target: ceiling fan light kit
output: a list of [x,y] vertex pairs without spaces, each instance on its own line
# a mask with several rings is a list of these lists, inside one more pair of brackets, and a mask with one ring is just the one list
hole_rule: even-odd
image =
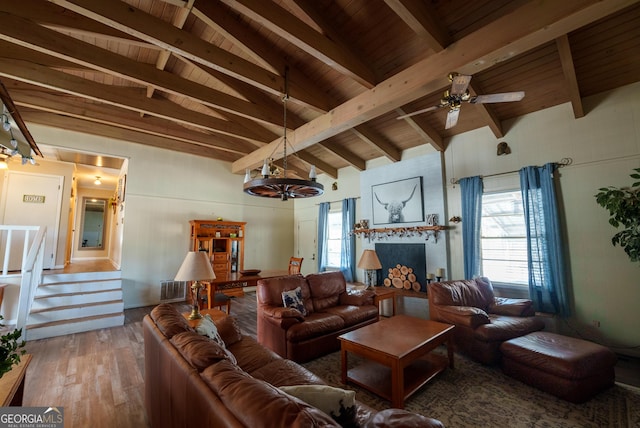
[[271,157],[265,160],[261,170],[261,178],[252,178],[249,168],[245,171],[244,186],[244,192],[253,196],[276,198],[286,201],[290,198],[304,198],[318,196],[324,193],[324,186],[316,181],[317,175],[315,165],[312,165],[309,174],[309,180],[287,177],[287,150],[286,103],[288,99],[288,86],[287,71],[285,71],[285,95],[283,96],[284,116],[283,136],[282,143],[284,147],[283,160],[283,168],[282,172],[273,162]]
[[445,91],[441,99],[439,104],[407,114],[398,117],[397,119],[403,119],[445,107],[449,108],[445,125],[445,129],[449,129],[453,127],[457,124],[459,116],[461,104],[464,102],[474,104],[478,104],[521,101],[525,94],[523,91],[494,94],[472,96],[468,88],[471,80],[472,76],[455,73],[450,73],[448,77],[451,84],[451,88]]

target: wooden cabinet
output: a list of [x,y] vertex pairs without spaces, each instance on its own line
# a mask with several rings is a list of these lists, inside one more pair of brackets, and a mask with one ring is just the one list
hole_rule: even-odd
[[244,269],[244,250],[245,222],[235,222],[211,220],[191,220],[191,249],[194,251],[206,251],[211,261],[213,269],[217,277],[223,277],[233,272],[238,272]]

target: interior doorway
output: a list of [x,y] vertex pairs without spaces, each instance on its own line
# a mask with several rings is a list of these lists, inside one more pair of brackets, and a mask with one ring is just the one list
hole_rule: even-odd
[[[7,171],[2,195],[6,195],[3,202],[4,210],[2,218],[4,224],[12,225],[38,226],[43,225],[47,227],[45,242],[45,255],[43,263],[43,269],[54,269],[55,265],[59,230],[59,224],[62,202],[62,191],[65,177],[60,176],[14,171]],[[11,256],[9,260],[9,270],[20,270],[22,265],[24,238],[24,231],[12,236],[11,250]],[[30,238],[30,243],[35,235]]]
[[305,274],[317,272],[317,262],[316,258],[317,248],[317,223],[315,219],[311,220],[302,220],[298,222],[296,249],[296,256],[304,258],[301,269],[301,273]]

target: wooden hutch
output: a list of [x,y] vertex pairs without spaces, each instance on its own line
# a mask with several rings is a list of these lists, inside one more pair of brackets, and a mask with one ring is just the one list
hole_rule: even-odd
[[244,269],[244,248],[245,226],[246,222],[234,222],[218,220],[191,220],[191,247],[193,251],[206,251],[211,261],[214,272],[217,277],[224,277],[234,272],[239,272]]

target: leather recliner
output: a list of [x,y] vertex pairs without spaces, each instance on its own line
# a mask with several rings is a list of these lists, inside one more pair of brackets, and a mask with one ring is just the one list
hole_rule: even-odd
[[544,328],[544,322],[536,316],[531,299],[514,299],[495,297],[491,281],[485,277],[470,280],[462,280],[431,283],[427,285],[430,319],[455,325],[454,336],[454,348],[475,360],[484,364],[494,364],[499,362],[501,357],[500,346],[504,341],[525,335]]

